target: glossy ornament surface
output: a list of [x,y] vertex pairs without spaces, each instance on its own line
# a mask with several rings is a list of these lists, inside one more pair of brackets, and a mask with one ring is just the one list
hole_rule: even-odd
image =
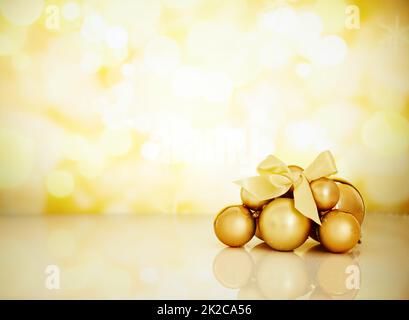
[[259,218],[259,226],[261,235],[264,241],[273,249],[281,251],[289,251],[295,249],[305,242],[309,234],[311,226],[311,220],[302,215],[294,206],[294,200],[286,198],[277,198],[265,206]]
[[319,211],[326,211],[332,209],[338,202],[340,197],[340,193],[339,189],[337,185],[333,180],[326,178],[320,178],[310,183],[311,190],[316,204]]
[[360,238],[360,225],[357,219],[352,214],[337,210],[332,210],[323,217],[321,225],[319,229],[319,238],[322,245],[330,252],[339,253],[346,252],[353,248],[358,242]]
[[341,180],[336,180],[340,192],[340,196],[338,201],[334,208],[335,209],[349,213],[353,215],[361,225],[363,221],[365,214],[365,207],[364,202],[362,197],[356,188],[352,184],[344,182]]
[[214,230],[217,237],[222,243],[232,247],[239,247],[245,245],[254,236],[256,228],[255,221],[249,209],[241,205],[225,207],[216,217],[214,221]]

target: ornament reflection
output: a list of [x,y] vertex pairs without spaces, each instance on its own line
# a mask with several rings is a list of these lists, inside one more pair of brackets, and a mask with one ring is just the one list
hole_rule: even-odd
[[358,260],[359,252],[353,251],[347,254],[330,254],[320,245],[316,245],[301,253],[297,252],[281,252],[272,250],[267,244],[263,242],[248,250],[244,248],[223,248],[215,257],[213,263],[214,276],[221,285],[230,289],[238,289],[236,298],[240,300],[265,299],[286,299],[335,300],[354,299],[359,292],[361,277],[361,271]]

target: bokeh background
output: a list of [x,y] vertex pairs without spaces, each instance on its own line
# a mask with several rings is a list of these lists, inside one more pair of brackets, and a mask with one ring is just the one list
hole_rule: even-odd
[[213,214],[227,204],[239,202],[239,189],[232,181],[254,174],[257,165],[267,154],[274,154],[287,163],[307,166],[321,150],[330,149],[335,156],[340,176],[349,180],[361,190],[369,210],[409,214],[409,1],[332,1],[202,0],[92,0],[88,1],[0,0],[0,214],[50,214],[73,213],[112,214]]

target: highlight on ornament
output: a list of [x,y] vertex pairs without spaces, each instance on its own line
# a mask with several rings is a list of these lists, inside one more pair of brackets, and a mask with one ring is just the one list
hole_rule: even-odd
[[327,250],[334,253],[349,252],[361,239],[361,226],[363,222],[365,213],[365,207],[363,199],[358,189],[346,180],[333,176],[338,172],[332,154],[328,151],[324,151],[305,169],[295,165],[287,165],[271,154],[257,166],[258,175],[234,182],[241,187],[240,196],[243,204],[231,205],[221,210],[217,215],[214,221],[214,230],[217,237],[224,244],[231,247],[239,247],[244,245],[255,236],[262,240],[272,249],[280,251],[291,251],[302,245],[309,237],[319,242]]

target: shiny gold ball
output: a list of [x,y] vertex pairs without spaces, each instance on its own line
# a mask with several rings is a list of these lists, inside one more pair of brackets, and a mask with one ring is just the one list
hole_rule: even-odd
[[338,201],[340,196],[340,192],[337,185],[333,180],[326,178],[322,178],[312,181],[310,185],[313,196],[319,211],[326,211],[332,209],[336,205]]
[[350,184],[346,183],[337,182],[338,187],[340,192],[340,196],[338,201],[334,208],[335,209],[352,214],[356,218],[361,225],[363,221],[365,214],[365,208],[364,204],[363,199],[357,189]]
[[240,194],[243,205],[253,210],[258,210],[262,208],[265,204],[269,202],[269,200],[260,200],[258,199],[252,194],[245,189],[243,188],[241,188],[241,190]]
[[360,224],[354,216],[345,212],[337,210],[332,210],[323,217],[321,225],[319,229],[319,237],[322,245],[330,252],[339,253],[346,252],[353,248],[356,245],[360,238]]
[[289,251],[295,249],[305,242],[309,234],[311,226],[311,220],[302,215],[294,206],[294,200],[286,198],[277,198],[269,203],[263,210],[259,218],[259,225],[262,238],[269,246],[276,250],[283,251]]
[[229,246],[234,247],[242,246],[252,239],[255,233],[256,225],[251,213],[249,209],[241,205],[235,205],[223,209],[216,217],[214,224],[214,230],[217,237],[220,241]]

